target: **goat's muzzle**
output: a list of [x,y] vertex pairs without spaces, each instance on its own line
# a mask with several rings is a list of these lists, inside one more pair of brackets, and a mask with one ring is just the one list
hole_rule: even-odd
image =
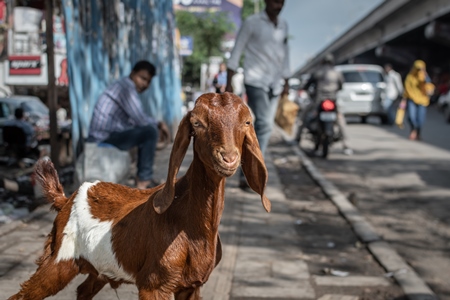
[[223,176],[226,177],[232,176],[236,171],[240,164],[240,156],[238,152],[239,151],[218,151],[218,152],[215,158],[215,168],[218,173]]

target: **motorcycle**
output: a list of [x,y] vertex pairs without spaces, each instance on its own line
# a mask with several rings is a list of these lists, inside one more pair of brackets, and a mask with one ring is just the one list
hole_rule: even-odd
[[329,149],[333,143],[342,139],[342,134],[337,123],[338,114],[336,101],[332,99],[323,99],[315,108],[306,113],[307,115],[303,116],[301,124],[298,130],[296,138],[299,143],[305,130],[309,133],[315,145],[314,152],[316,152],[321,148],[322,152],[321,155],[324,159],[328,157]]

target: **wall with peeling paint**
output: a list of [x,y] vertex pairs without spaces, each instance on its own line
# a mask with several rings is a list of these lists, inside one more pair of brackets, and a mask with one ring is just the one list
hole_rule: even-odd
[[69,89],[73,123],[73,140],[76,153],[79,154],[83,145],[82,141],[87,135],[89,124],[93,109],[98,97],[107,85],[118,78],[129,74],[134,63],[145,58],[157,66],[157,75],[153,80],[150,88],[142,96],[144,108],[148,114],[169,124],[177,124],[181,118],[181,90],[179,74],[179,62],[175,49],[174,40],[175,22],[171,0],[164,1],[150,0],[62,0],[62,4],[65,20],[67,43],[67,51],[69,78]]

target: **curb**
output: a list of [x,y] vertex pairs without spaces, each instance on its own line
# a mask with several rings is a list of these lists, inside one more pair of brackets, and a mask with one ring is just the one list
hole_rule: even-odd
[[372,226],[358,210],[334,184],[325,178],[300,148],[297,144],[293,145],[292,140],[279,128],[275,128],[279,132],[286,143],[291,145],[291,150],[300,157],[303,165],[311,177],[321,188],[326,195],[338,209],[343,216],[349,223],[360,240],[366,244],[369,250],[378,262],[383,266],[386,271],[390,273],[400,286],[409,300],[437,300],[438,298],[425,282],[418,275],[393,248],[377,234]]

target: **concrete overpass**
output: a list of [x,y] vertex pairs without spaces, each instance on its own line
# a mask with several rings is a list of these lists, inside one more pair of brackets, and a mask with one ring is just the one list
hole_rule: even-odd
[[294,77],[300,77],[300,75],[313,72],[319,65],[325,54],[334,53],[337,64],[354,63],[370,63],[381,64],[389,62],[402,73],[406,73],[415,59],[422,59],[427,62],[429,68],[439,72],[450,70],[450,0],[386,0],[346,32],[334,41],[302,67],[294,73]]

